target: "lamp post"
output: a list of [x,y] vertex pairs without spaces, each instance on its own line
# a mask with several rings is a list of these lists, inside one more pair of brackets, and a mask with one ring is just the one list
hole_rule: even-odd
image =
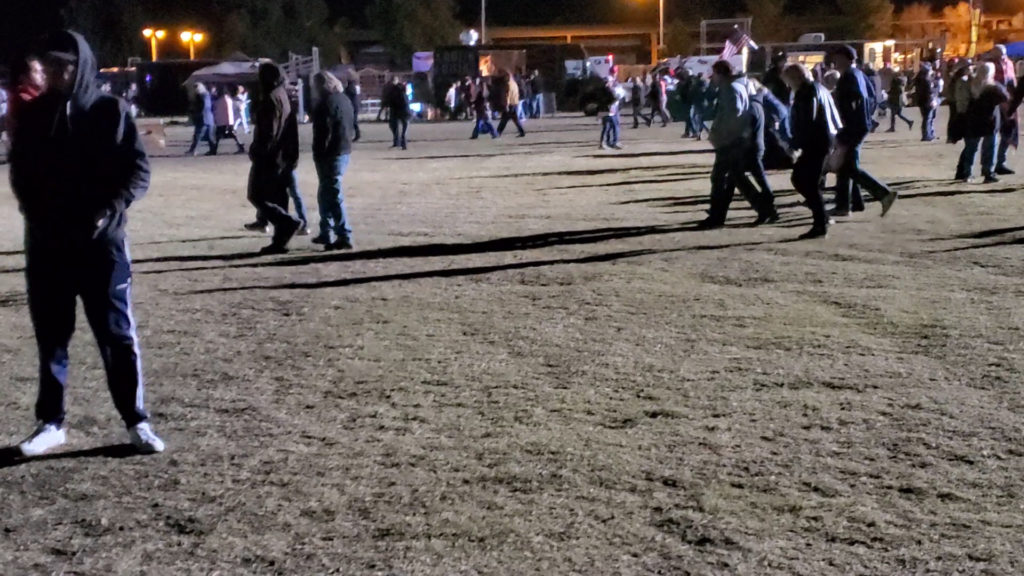
[[664,0],[659,0],[659,52],[663,50],[665,46],[664,25]]
[[481,25],[480,44],[482,45],[486,44],[486,0],[481,0]]
[[181,32],[180,37],[183,43],[187,44],[189,47],[190,60],[195,60],[195,45],[203,42],[205,36],[203,33],[186,30],[186,31]]
[[158,40],[163,40],[166,36],[166,30],[160,29],[155,30],[152,28],[147,28],[142,31],[143,36],[150,41],[151,47],[151,57],[154,62],[158,60],[158,53],[157,44]]

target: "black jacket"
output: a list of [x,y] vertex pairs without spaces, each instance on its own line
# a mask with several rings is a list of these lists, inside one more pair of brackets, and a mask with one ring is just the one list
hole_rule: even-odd
[[794,93],[790,116],[793,149],[801,150],[806,154],[826,156],[831,150],[839,125],[838,112],[828,90],[818,83],[806,83]]
[[406,94],[406,84],[404,83],[390,85],[386,90],[384,101],[384,106],[390,109],[391,118],[407,119],[411,116],[411,112],[408,100]]
[[320,160],[334,158],[351,153],[354,134],[354,115],[351,100],[347,95],[338,93],[330,93],[319,101],[313,111],[313,159]]
[[1000,116],[999,112],[1001,105],[1009,101],[1010,97],[1006,89],[1001,84],[994,84],[985,88],[978,97],[971,100],[967,112],[966,137],[971,138],[981,138],[994,136],[1000,127]]
[[78,64],[74,87],[70,97],[54,92],[47,93],[26,105],[19,120],[18,137],[14,140],[10,158],[10,180],[26,222],[29,242],[48,245],[59,250],[79,247],[85,242],[119,240],[124,237],[127,209],[147,192],[150,181],[149,163],[127,105],[116,97],[102,93],[96,84],[97,64],[91,49],[81,36],[72,32],[60,32],[54,40],[77,48]]
[[835,103],[839,111],[843,126],[838,137],[845,145],[856,145],[862,143],[870,132],[874,105],[872,100],[873,92],[866,77],[861,70],[854,67],[841,75],[834,94]]

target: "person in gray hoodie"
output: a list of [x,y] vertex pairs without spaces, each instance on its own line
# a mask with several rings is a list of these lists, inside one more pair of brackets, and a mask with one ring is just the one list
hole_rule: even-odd
[[65,443],[65,400],[69,363],[68,349],[75,326],[77,301],[80,297],[106,368],[108,387],[133,445],[144,454],[164,451],[164,444],[152,431],[144,404],[139,343],[131,300],[132,272],[126,237],[126,211],[149,190],[150,166],[126,102],[100,91],[96,84],[97,62],[83,36],[66,30],[50,37],[46,57],[48,91],[25,106],[11,154],[10,181],[25,221],[26,273],[29,309],[38,346],[40,377],[36,408],[37,429],[18,447],[24,456],[37,456]]
[[702,229],[723,228],[736,185],[736,176],[744,172],[752,137],[753,123],[750,110],[749,91],[744,77],[736,75],[729,61],[720,60],[712,66],[712,82],[718,87],[719,93],[715,116],[709,139],[715,150],[715,159],[711,175],[711,206],[708,217],[698,225]]

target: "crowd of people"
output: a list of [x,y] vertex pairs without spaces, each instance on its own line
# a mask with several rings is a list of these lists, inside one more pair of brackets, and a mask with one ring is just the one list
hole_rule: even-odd
[[[945,99],[950,109],[948,142],[965,142],[954,177],[970,182],[979,149],[985,183],[1014,172],[1006,165],[1008,150],[1018,142],[1017,109],[1024,100],[1024,91],[1003,46],[977,60],[925,63],[913,77],[859,65],[856,50],[840,45],[830,52],[827,66],[807,67],[777,59],[760,81],[739,72],[726,59],[715,62],[707,79],[682,68],[619,82],[613,69],[598,101],[601,149],[621,149],[621,110],[631,101],[634,126],[672,123],[668,108],[670,74],[681,106],[685,138],[708,138],[715,154],[710,176],[710,208],[699,229],[723,228],[737,188],[756,213],[755,226],[780,220],[766,170],[789,170],[791,182],[812,214],[812,226],[801,239],[824,238],[835,219],[865,210],[864,192],[877,200],[885,217],[898,198],[896,192],[860,167],[861,147],[886,113],[893,132],[898,118],[912,130],[915,123],[903,114],[911,98],[921,112],[922,142],[935,141],[935,112]],[[81,298],[104,359],[110,390],[133,443],[141,452],[161,452],[165,446],[149,425],[144,403],[137,335],[131,309],[131,266],[126,237],[126,212],[149,189],[149,163],[128,103],[103,91],[95,81],[97,64],[85,39],[73,32],[54,34],[42,55],[27,57],[14,72],[14,84],[4,100],[4,127],[10,146],[10,180],[26,223],[25,247],[29,306],[39,346],[40,376],[36,430],[19,446],[24,456],[38,455],[64,443],[64,393],[67,381],[69,343],[74,326],[76,298]],[[311,233],[296,171],[302,153],[298,133],[298,94],[275,63],[263,62],[258,67],[259,98],[253,112],[252,141],[246,148],[238,133],[250,134],[248,95],[243,87],[194,85],[191,113],[194,129],[189,156],[205,141],[214,156],[223,140],[231,140],[251,161],[247,195],[258,217],[244,228],[273,235],[260,255],[285,254],[293,237]],[[358,118],[360,92],[354,78],[343,81],[326,71],[313,77],[312,157],[318,180],[319,233],[312,241],[330,251],[353,249],[353,240],[343,192],[343,179],[360,134]],[[454,118],[476,117],[471,138],[500,137],[510,122],[525,136],[521,120],[541,115],[539,74],[524,77],[505,71],[488,78],[467,78],[457,84],[450,112]],[[396,148],[406,149],[410,114],[408,86],[397,77],[381,97]],[[835,208],[826,211],[824,192],[828,173],[835,174]]]

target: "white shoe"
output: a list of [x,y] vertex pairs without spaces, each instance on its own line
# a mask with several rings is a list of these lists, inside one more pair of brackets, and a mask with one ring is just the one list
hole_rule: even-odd
[[26,457],[32,457],[41,455],[66,443],[66,434],[65,430],[58,426],[53,424],[44,424],[40,423],[31,435],[19,445],[20,452]]
[[165,444],[152,430],[150,426],[147,422],[142,422],[129,430],[130,441],[135,448],[142,454],[152,454],[164,452]]

